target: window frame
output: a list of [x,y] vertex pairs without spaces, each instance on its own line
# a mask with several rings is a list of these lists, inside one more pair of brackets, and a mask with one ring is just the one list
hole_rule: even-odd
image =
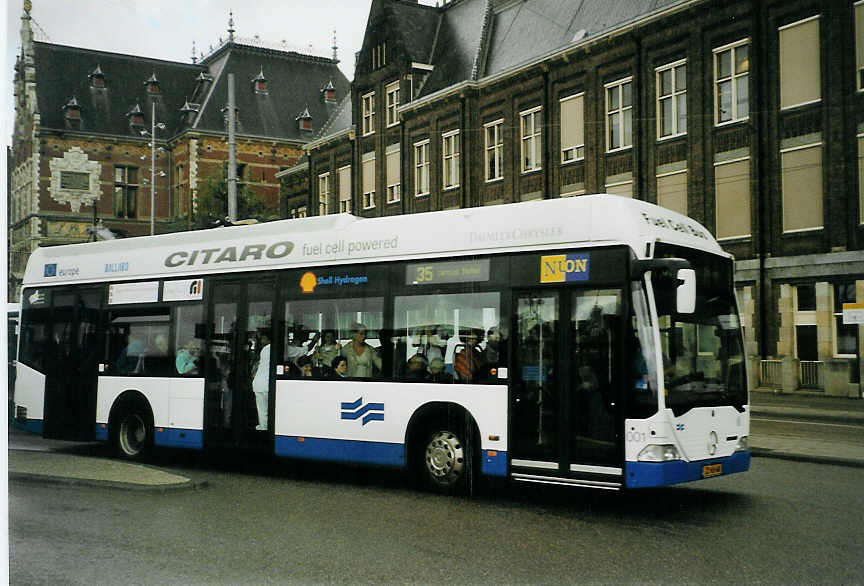
[[[841,354],[838,350],[838,325],[855,325],[853,324],[842,324],[843,315],[842,300],[839,301],[840,307],[837,307],[838,303],[838,296],[837,289],[838,285],[852,286],[853,296],[856,292],[856,284],[855,280],[840,282],[831,282],[832,322],[831,330],[832,336],[832,353],[835,358],[853,359],[858,357],[857,353],[847,354]],[[857,299],[853,299],[850,303],[857,303]]]
[[[350,184],[351,175],[350,177],[351,164],[338,168],[337,172],[337,176],[339,179],[339,213],[352,213],[351,185]],[[346,169],[348,169],[348,187],[347,192],[348,196],[347,200],[342,198],[342,180],[343,176],[342,172]],[[347,206],[343,205],[347,202]]]
[[[542,148],[543,134],[542,130],[543,126],[542,105],[520,112],[519,116],[520,120],[520,168],[521,174],[531,173],[542,170],[543,166],[543,157]],[[531,120],[531,132],[527,136],[525,133],[525,124],[526,120]],[[526,145],[530,145],[532,157],[532,160],[526,160]]]
[[[686,80],[687,70],[687,60],[686,58],[655,68],[657,123],[657,140],[660,141],[676,138],[687,134],[686,106],[687,94]],[[663,115],[662,102],[665,100],[671,100],[672,108],[671,118],[673,130],[671,134],[663,135]],[[661,95],[661,86],[660,76],[665,72],[671,70],[672,90],[670,94],[666,95]],[[685,107],[685,129],[682,131],[679,127],[678,97],[684,95]],[[680,68],[684,68],[685,86],[683,90],[679,90],[677,86],[677,72]]]
[[[750,64],[751,42],[748,37],[712,50],[713,69],[714,125],[721,126],[738,123],[749,120],[750,116],[750,89],[749,85],[751,70]],[[720,121],[720,84],[727,81],[731,82],[731,96],[732,112],[729,120]],[[739,81],[742,77],[746,78],[748,105],[747,116],[738,116],[738,102],[737,98]],[[748,67],[745,73],[735,74],[735,57],[737,49],[743,46],[747,46],[748,52]],[[731,51],[730,60],[730,76],[718,79],[719,71],[719,55],[727,51]]]
[[[608,153],[624,151],[633,147],[633,111],[634,107],[633,94],[633,75],[604,84],[605,124],[605,135],[606,152]],[[611,143],[611,132],[612,126],[611,119],[616,113],[619,117],[618,128],[621,138],[621,145],[613,147]],[[618,102],[618,107],[610,110],[609,89],[617,88],[619,92]],[[623,104],[623,87],[628,84],[630,85],[630,103],[626,108]],[[630,129],[629,138],[625,138],[625,131],[626,127],[625,120],[628,113],[630,118]]]
[[[560,152],[561,156],[561,164],[566,165],[585,160],[584,113],[584,103],[585,93],[584,91],[559,99],[559,111],[562,115],[561,126],[562,127],[561,136]],[[581,144],[567,145],[563,145],[563,109],[562,104],[569,101],[582,98],[582,115],[583,123],[581,141]],[[573,151],[573,159],[568,159],[565,158],[567,151]]]
[[[119,218],[134,219],[138,219],[138,193],[141,187],[140,172],[140,168],[128,165],[113,165],[114,195],[113,208],[114,216]],[[118,208],[116,199],[118,192],[120,188],[122,207],[122,215],[117,213]],[[129,170],[134,168],[137,182],[129,182]],[[130,217],[129,210],[129,202],[134,200],[134,208],[133,213]],[[117,171],[122,169],[122,180],[118,181]]]
[[[431,194],[431,162],[429,156],[429,151],[430,139],[424,139],[413,144],[414,154],[414,194],[416,198]],[[422,162],[418,158],[418,153],[423,153]],[[425,191],[421,189],[425,186]],[[425,185],[422,184],[425,180]]]
[[[825,230],[825,207],[824,203],[825,193],[824,189],[825,171],[825,140],[780,149],[779,154],[780,194],[781,216],[781,234],[790,234],[820,231]],[[820,178],[823,188],[819,195],[822,200],[822,215],[819,219],[819,225],[810,227],[800,228],[786,229],[785,216],[783,210],[786,204],[785,195],[783,188],[784,169],[783,162],[783,155],[788,153],[802,151],[811,149],[819,149],[821,165],[821,174]]]
[[[387,182],[386,191],[386,204],[398,203],[401,199],[401,143],[396,143],[396,147],[392,149],[388,147],[389,150],[385,150],[385,171],[386,175],[385,181]],[[389,168],[388,163],[388,158],[395,154],[397,157],[397,163],[400,172],[399,181],[391,183],[390,180],[389,173],[386,172]]]
[[[330,171],[318,175],[318,189],[319,211],[319,215],[324,216],[329,214],[330,179]],[[322,189],[322,185],[326,188],[327,189]]]
[[[385,86],[386,104],[386,125],[388,128],[399,125],[400,121],[398,118],[398,108],[400,105],[400,84],[399,80],[397,80]],[[395,96],[395,99],[391,100],[391,96]]]
[[778,96],[780,103],[780,110],[785,111],[812,104],[820,103],[823,99],[822,95],[821,86],[823,74],[821,67],[821,14],[817,14],[812,16],[778,27],[778,76],[781,76],[780,60],[782,57],[782,47],[780,39],[780,33],[781,31],[803,25],[814,20],[819,21],[817,27],[817,31],[819,35],[817,51],[820,51],[820,55],[817,56],[817,62],[820,68],[819,72],[820,78],[819,80],[820,94],[818,98],[794,104],[786,105],[782,105],[783,95],[782,79],[779,79]]
[[[858,19],[858,10],[862,10],[862,25],[864,25],[864,0],[859,0],[853,3],[852,8],[853,40],[854,38],[856,56],[855,60],[856,88],[856,92],[864,92],[864,47],[859,48],[857,44],[860,35],[863,44],[864,42],[864,29],[859,33],[856,26]],[[859,55],[862,59],[859,63]]]
[[361,113],[362,135],[367,136],[375,133],[375,90],[361,95]]
[[[368,210],[376,208],[375,198],[377,181],[376,164],[376,152],[373,150],[363,155],[361,159],[361,191],[362,193],[361,200],[362,210]],[[365,192],[365,173],[367,166],[371,162],[372,171],[372,189]]]
[[[459,188],[461,184],[461,137],[460,130],[456,129],[442,134],[442,187],[444,191]],[[451,175],[454,180],[453,183],[448,184],[448,170],[451,171]],[[451,150],[449,154],[447,152],[447,144],[449,140]]]
[[[485,183],[490,183],[503,180],[504,175],[503,170],[503,149],[504,145],[503,134],[504,118],[500,118],[483,125],[484,131],[484,173]],[[495,169],[496,173],[495,177],[490,177],[490,167],[489,162],[491,153],[496,163]],[[490,146],[489,141],[489,130],[492,129],[494,134],[495,143]]]

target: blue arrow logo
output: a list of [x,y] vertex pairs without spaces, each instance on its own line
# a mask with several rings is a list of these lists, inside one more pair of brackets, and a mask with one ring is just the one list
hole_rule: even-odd
[[369,421],[384,421],[384,403],[368,403],[364,405],[362,397],[351,403],[341,402],[341,419],[346,420],[353,420],[362,419],[362,425],[366,425]]

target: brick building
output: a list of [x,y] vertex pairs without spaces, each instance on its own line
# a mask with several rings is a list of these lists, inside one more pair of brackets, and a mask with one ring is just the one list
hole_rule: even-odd
[[[58,45],[34,40],[27,2],[21,28],[21,53],[16,64],[15,87],[16,116],[10,165],[9,214],[9,297],[15,300],[29,253],[36,247],[87,241],[98,222],[120,235],[135,236],[151,233],[150,177],[155,175],[155,233],[187,229],[200,189],[210,176],[223,177],[228,156],[226,114],[228,73],[235,75],[238,179],[272,207],[274,217],[279,215],[279,184],[275,173],[295,164],[307,144],[349,92],[349,83],[337,66],[335,51],[332,59],[261,46],[261,42],[236,38],[231,24],[227,39],[199,62],[181,63]],[[156,129],[156,166],[151,174],[151,134],[155,115]]]
[[842,305],[864,300],[864,3],[847,0],[656,0],[624,3],[599,0],[453,0],[440,6],[422,6],[415,0],[373,0],[349,98],[308,145],[303,163],[280,173],[286,214],[352,213],[369,217],[605,192],[643,199],[682,212],[703,223],[738,260],[736,278],[754,384],[860,398],[864,326],[844,323]]

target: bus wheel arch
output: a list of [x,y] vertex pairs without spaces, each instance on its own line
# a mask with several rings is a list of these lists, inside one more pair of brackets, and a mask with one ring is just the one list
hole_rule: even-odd
[[408,467],[420,485],[438,494],[469,494],[473,492],[476,468],[480,461],[480,450],[479,431],[476,421],[466,408],[458,404],[443,402],[426,403],[416,411],[409,422],[406,435],[407,459]]
[[128,460],[139,461],[146,459],[152,450],[154,442],[154,421],[152,409],[149,402],[143,394],[136,390],[127,390],[120,394],[114,402],[109,415],[109,423],[110,441],[116,457]]

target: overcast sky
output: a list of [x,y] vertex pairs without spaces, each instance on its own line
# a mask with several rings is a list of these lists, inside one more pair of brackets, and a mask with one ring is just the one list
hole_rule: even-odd
[[[353,79],[354,54],[361,48],[371,0],[67,0],[32,0],[32,13],[37,39],[60,44],[175,61],[191,62],[193,40],[199,54],[227,37],[229,10],[233,11],[236,36],[251,38],[258,35],[262,41],[279,44],[285,41],[289,49],[330,57],[334,29],[336,34],[341,70],[349,79]],[[23,0],[6,0],[5,26],[7,42],[4,48],[2,145],[10,145],[14,113],[12,86],[15,59],[20,50],[20,29]]]

